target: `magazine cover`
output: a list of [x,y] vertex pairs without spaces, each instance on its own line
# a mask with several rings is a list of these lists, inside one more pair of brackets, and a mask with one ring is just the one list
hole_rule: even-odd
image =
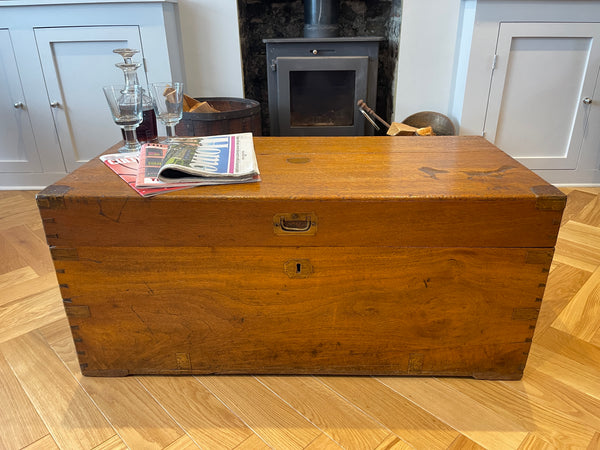
[[138,188],[145,187],[158,187],[156,186],[165,184],[158,179],[158,171],[162,164],[165,155],[168,149],[168,145],[158,144],[146,144],[141,147],[139,158],[139,166],[135,184]]
[[189,186],[181,185],[173,187],[138,188],[135,184],[138,172],[139,165],[138,152],[132,152],[130,153],[121,153],[102,155],[100,156],[100,160],[108,167],[112,170],[134,190],[140,195],[144,197],[150,197],[165,192],[187,188]]

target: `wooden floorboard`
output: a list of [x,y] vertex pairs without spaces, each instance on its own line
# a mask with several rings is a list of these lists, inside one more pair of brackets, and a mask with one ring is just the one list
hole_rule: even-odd
[[219,449],[544,449],[565,448],[600,449],[600,188],[563,188],[569,196],[528,362],[522,381],[487,381],[457,378],[220,376],[95,378],[82,377],[36,206],[33,191],[0,191],[0,449],[185,449],[196,448]]

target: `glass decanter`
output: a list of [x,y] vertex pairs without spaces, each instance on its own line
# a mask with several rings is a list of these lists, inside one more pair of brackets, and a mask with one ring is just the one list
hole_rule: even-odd
[[[136,135],[139,142],[144,143],[151,142],[155,143],[158,142],[157,123],[155,113],[153,106],[153,100],[142,87],[142,100],[143,116],[142,123],[136,128]],[[124,61],[114,65],[123,71],[125,80],[125,90],[131,91],[135,85],[141,86],[138,79],[137,70],[141,65],[141,63],[133,62],[132,57],[140,50],[127,48],[113,49],[113,52],[122,56]]]

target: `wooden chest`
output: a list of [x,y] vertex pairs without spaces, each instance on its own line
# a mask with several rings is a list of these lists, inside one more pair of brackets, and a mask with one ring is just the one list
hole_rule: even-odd
[[96,158],[38,195],[37,199],[83,374],[94,376],[116,376],[132,374],[340,374],[443,375],[495,379],[518,379],[523,374],[567,197],[491,144],[479,137],[318,137],[294,138],[254,137],[262,183],[194,188],[149,198],[140,197]]

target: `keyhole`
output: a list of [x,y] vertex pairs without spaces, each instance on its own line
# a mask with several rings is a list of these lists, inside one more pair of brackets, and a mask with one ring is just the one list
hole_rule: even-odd
[[313,267],[309,260],[295,259],[297,260],[290,260],[284,263],[284,270],[287,275],[291,278],[306,278],[313,273]]

